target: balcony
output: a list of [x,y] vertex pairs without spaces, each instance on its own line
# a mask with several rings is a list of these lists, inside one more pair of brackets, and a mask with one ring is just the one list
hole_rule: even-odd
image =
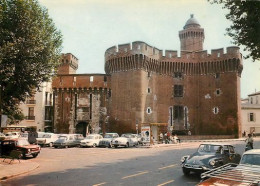
[[35,105],[36,104],[36,100],[26,100],[26,104],[34,104]]
[[35,116],[25,116],[25,119],[28,120],[35,120]]

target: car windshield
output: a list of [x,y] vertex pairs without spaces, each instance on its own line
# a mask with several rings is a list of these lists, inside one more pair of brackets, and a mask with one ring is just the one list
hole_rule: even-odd
[[113,138],[113,134],[107,134],[103,137],[106,138]]
[[94,136],[86,136],[86,139],[94,139]]
[[218,145],[204,144],[203,144],[199,146],[198,151],[198,152],[207,153],[213,154],[216,153],[220,153],[222,148],[222,146]]
[[41,137],[44,138],[51,138],[51,135],[49,134],[45,134]]
[[132,137],[131,134],[122,134],[121,138],[122,137],[124,137],[128,138]]
[[260,154],[245,154],[244,156],[243,154],[242,160],[241,158],[240,164],[245,164],[256,165],[260,165]]
[[64,140],[68,139],[67,138],[67,136],[60,136],[59,139]]
[[22,140],[18,140],[18,144],[17,142],[18,146],[25,146],[30,145],[28,141],[26,140],[20,139]]

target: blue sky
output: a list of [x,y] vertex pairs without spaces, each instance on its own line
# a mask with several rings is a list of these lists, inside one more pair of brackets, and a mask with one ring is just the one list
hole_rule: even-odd
[[[180,50],[180,43],[178,33],[183,27],[192,13],[198,21],[205,32],[204,48],[209,54],[212,49],[225,48],[229,46],[233,46],[231,38],[225,35],[225,29],[231,24],[225,17],[227,10],[222,9],[220,5],[212,5],[205,0],[39,0],[40,4],[46,7],[57,28],[63,33],[63,53],[73,53],[79,60],[79,68],[76,73],[104,73],[104,54],[106,49],[115,45],[129,43],[135,41],[143,41],[159,49],[166,50]],[[260,90],[260,83],[259,79],[260,65],[259,61],[253,63],[251,59],[243,61],[244,67],[241,79],[241,97],[244,98],[249,94]],[[241,53],[246,56],[246,53],[241,49]]]

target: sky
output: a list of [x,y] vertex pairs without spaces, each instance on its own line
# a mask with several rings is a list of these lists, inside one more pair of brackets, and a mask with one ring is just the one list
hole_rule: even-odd
[[[234,46],[230,37],[224,34],[231,23],[224,17],[228,10],[222,9],[222,5],[211,4],[205,0],[39,0],[40,4],[48,9],[50,17],[52,18],[56,26],[61,32],[63,36],[63,46],[62,53],[71,53],[79,59],[79,67],[77,71],[78,74],[91,73],[104,73],[104,54],[107,49],[115,45],[129,43],[136,41],[143,41],[150,45],[162,50],[176,50],[180,51],[180,43],[178,33],[183,27],[192,13],[198,21],[205,32],[204,49],[210,53],[212,49],[225,48],[229,46]],[[260,91],[260,61],[253,62],[252,59],[243,60],[243,71],[241,77],[241,98],[246,98],[248,94],[254,93],[256,91]],[[240,45],[240,51],[244,57],[247,54]]]

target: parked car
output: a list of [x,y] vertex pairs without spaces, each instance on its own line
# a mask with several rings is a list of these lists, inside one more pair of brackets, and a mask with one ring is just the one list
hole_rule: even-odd
[[5,139],[6,136],[2,133],[0,131],[0,141]]
[[84,139],[83,135],[79,134],[65,134],[64,136],[64,134],[60,136],[59,137],[55,142],[54,140],[53,147],[58,148],[64,148],[80,146],[80,141]]
[[52,147],[54,142],[57,140],[58,140],[58,139],[61,134],[47,133],[46,133],[40,138],[36,138],[37,142],[38,145],[43,146],[47,146]]
[[239,162],[241,158],[240,154],[236,153],[233,146],[228,144],[213,144],[209,143],[207,144],[200,144],[200,145],[197,151],[193,154],[189,156],[183,156],[181,160],[182,164],[182,168],[184,175],[189,175],[191,171],[192,172],[198,173],[200,174],[206,171],[210,170],[228,163],[239,163]]
[[112,140],[115,138],[119,137],[118,133],[106,133],[104,136],[104,138],[100,140],[99,145],[101,147],[112,147]]
[[215,185],[220,183],[223,185],[230,185],[228,186],[237,185],[244,185],[259,186],[260,184],[260,149],[254,149],[252,150],[246,151],[242,156],[242,157],[239,164],[228,164],[206,172],[201,175],[202,180],[199,185],[202,186]]
[[94,147],[98,146],[101,139],[103,139],[103,137],[99,134],[89,134],[91,135],[87,135],[85,139],[81,140],[80,145],[80,147]]
[[18,139],[16,138],[20,137],[20,132],[8,132],[4,135],[6,136],[5,139]]
[[22,151],[21,152],[22,158],[27,158],[25,157],[31,156],[35,158],[36,157],[37,157],[40,152],[41,149],[39,145],[33,145],[28,142],[29,141],[23,138],[18,138],[16,139],[7,139],[0,141],[0,156],[6,155],[5,156],[11,155],[10,154],[12,150]]
[[142,144],[142,138],[141,134],[132,134],[137,138],[138,144]]
[[36,144],[37,132],[22,132],[19,137],[20,138],[24,138],[28,140],[30,144]]
[[138,140],[136,136],[132,134],[122,134],[121,137],[114,138],[112,141],[112,147],[113,145],[116,149],[118,146],[131,147],[129,146],[134,146],[138,145]]

